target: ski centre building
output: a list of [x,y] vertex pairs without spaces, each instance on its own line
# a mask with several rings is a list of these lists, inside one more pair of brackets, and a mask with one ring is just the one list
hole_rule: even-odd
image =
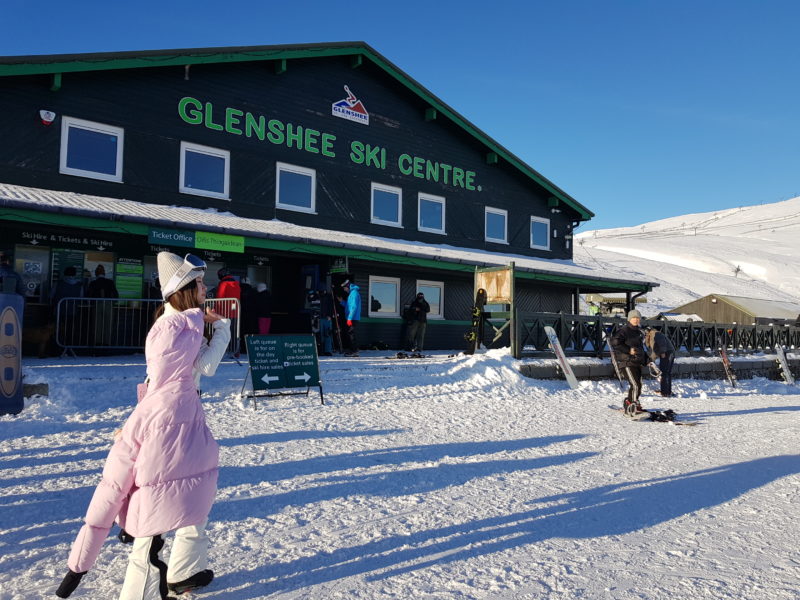
[[296,333],[308,327],[306,294],[350,279],[359,285],[363,308],[358,340],[365,346],[378,340],[393,348],[402,347],[403,308],[422,290],[430,303],[426,349],[461,349],[473,302],[475,268],[515,263],[515,301],[519,311],[577,313],[579,293],[642,294],[654,284],[616,278],[572,263],[572,231],[594,214],[498,143],[369,46],[361,42],[36,56],[0,57],[0,251],[13,257],[13,265],[25,284],[25,326],[40,326],[52,317],[50,293],[68,265],[89,277],[100,264],[115,282],[122,298],[146,298],[160,250],[197,254],[209,263],[208,287],[216,285],[216,269],[224,266],[253,285],[264,282],[272,292],[273,333]]

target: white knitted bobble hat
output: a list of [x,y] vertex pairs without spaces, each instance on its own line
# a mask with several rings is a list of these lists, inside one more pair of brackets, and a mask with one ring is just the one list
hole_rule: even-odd
[[[184,259],[177,255],[169,252],[164,251],[157,254],[157,259],[159,282],[163,292],[175,274],[181,267],[184,263]],[[185,274],[169,293],[169,295],[181,289],[199,276],[204,275],[205,269],[193,269]],[[165,302],[168,297],[164,297]]]

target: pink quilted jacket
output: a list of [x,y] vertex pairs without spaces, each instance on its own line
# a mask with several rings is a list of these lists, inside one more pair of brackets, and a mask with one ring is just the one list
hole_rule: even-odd
[[203,316],[199,308],[160,317],[149,332],[146,344],[146,355],[150,380],[148,391],[126,422],[111,449],[104,468],[101,482],[95,490],[82,527],[70,553],[68,565],[72,571],[83,572],[92,567],[115,520],[133,537],[147,537],[202,522],[207,518],[216,492],[219,448],[206,424],[204,412],[198,395],[192,370],[202,342]]

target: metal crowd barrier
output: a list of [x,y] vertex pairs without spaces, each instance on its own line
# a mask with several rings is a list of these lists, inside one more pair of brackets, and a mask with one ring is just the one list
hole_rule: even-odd
[[[144,350],[147,335],[154,321],[154,314],[163,301],[159,299],[116,299],[72,297],[61,299],[57,305],[55,338],[57,345],[63,349],[65,354],[79,350]],[[241,303],[236,299],[216,298],[206,300],[205,305],[223,316],[231,319],[231,339],[227,351],[238,356],[239,351]],[[211,333],[211,326],[207,325],[207,333]]]

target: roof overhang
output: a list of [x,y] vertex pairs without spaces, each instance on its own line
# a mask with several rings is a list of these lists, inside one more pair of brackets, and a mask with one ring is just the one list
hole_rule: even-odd
[[301,226],[276,220],[265,221],[239,217],[231,214],[193,208],[157,205],[126,200],[5,184],[0,184],[0,219],[19,222],[76,227],[112,233],[147,236],[152,226],[221,233],[244,236],[246,246],[297,253],[343,256],[368,261],[398,264],[472,273],[476,267],[504,266],[514,261],[517,278],[567,285],[579,288],[581,293],[596,292],[644,292],[656,287],[656,283],[603,276],[601,272],[566,261],[556,261],[442,245],[427,245],[415,242]]

